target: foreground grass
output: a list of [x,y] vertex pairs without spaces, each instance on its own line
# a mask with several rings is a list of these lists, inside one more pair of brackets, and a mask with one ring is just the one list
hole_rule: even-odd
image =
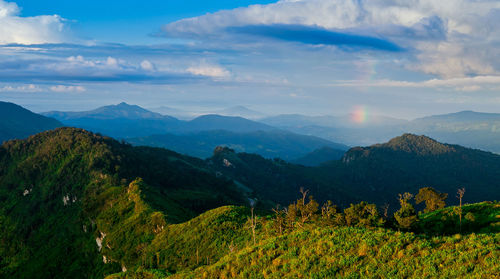
[[[217,222],[205,222],[203,215],[185,224],[180,225],[167,239],[176,241],[169,244],[155,243],[154,247],[162,254],[169,255],[165,262],[177,262],[184,257],[186,265],[178,269],[153,269],[145,267],[131,271],[112,275],[107,279],[138,278],[340,278],[500,278],[500,234],[496,233],[499,216],[499,203],[480,203],[467,206],[464,211],[475,213],[477,230],[483,233],[455,234],[417,234],[410,232],[401,232],[385,228],[329,227],[313,223],[279,236],[270,234],[264,222],[257,234],[258,243],[254,247],[249,241],[249,235],[241,226],[235,231],[245,236],[240,239],[234,237],[235,232]],[[214,252],[220,245],[219,259],[213,263],[198,265],[193,264],[193,254],[196,249],[196,242]],[[242,209],[235,207],[227,207],[206,213],[210,220],[234,219]],[[450,207],[424,216],[426,224],[431,225],[451,214],[454,208]],[[227,249],[228,241],[218,243],[225,231],[232,236],[236,248],[232,251]],[[217,242],[208,246],[212,238],[213,234]],[[243,225],[242,219],[232,225]],[[226,218],[215,217],[220,214]],[[176,257],[174,251],[180,251]],[[203,234],[203,227],[208,230]],[[184,233],[188,238],[181,237]]]
[[336,277],[349,278],[498,278],[500,274],[499,234],[485,235],[470,234],[465,236],[459,235],[444,237],[423,238],[410,233],[404,233],[383,229],[374,230],[359,228],[342,227],[336,228],[305,229],[267,240],[256,246],[247,248],[238,253],[228,255],[215,264],[197,269],[193,271],[174,275],[168,278],[331,278]]

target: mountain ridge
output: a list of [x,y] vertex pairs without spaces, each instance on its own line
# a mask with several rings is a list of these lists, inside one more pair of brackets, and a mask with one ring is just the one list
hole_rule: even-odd
[[108,119],[119,118],[130,119],[153,118],[161,119],[162,118],[167,118],[176,119],[170,116],[165,116],[161,114],[150,111],[136,105],[130,105],[124,102],[122,102],[116,105],[109,105],[100,107],[90,111],[74,112],[52,111],[41,113],[43,115],[51,117],[58,118],[62,120],[67,120],[77,118],[85,118]]
[[5,102],[0,102],[0,143],[6,140],[15,139],[20,139],[25,138],[33,134],[63,126],[63,124],[57,120],[34,113],[20,106],[13,103]]

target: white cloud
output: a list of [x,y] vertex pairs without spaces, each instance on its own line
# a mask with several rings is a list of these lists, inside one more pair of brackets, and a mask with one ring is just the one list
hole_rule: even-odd
[[75,56],[71,56],[57,62],[44,65],[42,66],[50,69],[62,72],[75,71],[92,71],[96,74],[100,72],[117,72],[129,70],[134,70],[140,68],[140,65],[135,65],[124,60],[111,57],[96,59],[87,59],[79,54]]
[[31,17],[23,17],[19,16],[20,10],[16,3],[8,2],[0,0],[0,44],[9,44],[13,43],[30,45],[28,44],[61,43],[67,41],[65,29],[64,19],[57,15],[43,15]]
[[154,64],[147,60],[145,60],[141,62],[140,65],[143,70],[150,71],[154,71],[156,70],[156,66],[155,68]]
[[52,92],[63,93],[69,93],[74,92],[78,93],[85,92],[86,90],[86,88],[82,86],[74,86],[58,85],[54,85],[49,88]]
[[409,52],[416,59],[409,68],[446,78],[463,77],[474,75],[487,75],[500,74],[500,5],[500,1],[486,0],[408,0],[283,0],[273,4],[263,5],[253,5],[248,7],[222,11],[197,17],[184,19],[165,25],[163,29],[165,36],[188,36],[201,38],[227,36],[226,28],[250,25],[267,24],[293,24],[319,27],[337,31],[342,31],[387,38],[408,49],[415,49],[416,53]]
[[187,72],[194,75],[203,76],[209,77],[217,79],[221,79],[230,77],[230,72],[224,68],[220,66],[207,64],[203,61],[201,64],[197,66],[193,66],[186,69]]
[[49,91],[61,93],[75,92],[79,93],[87,91],[84,86],[63,85],[56,85],[44,87],[40,87],[39,85],[31,84],[26,84],[24,85],[8,85],[0,86],[0,92],[23,92],[27,93],[44,92]]
[[[42,90],[39,86],[32,84],[28,84],[26,85],[12,86],[10,85],[0,86],[0,92],[25,92],[29,93],[38,92],[42,91]],[[1,13],[0,15],[1,17]]]
[[119,65],[119,64],[118,60],[112,57],[108,57],[104,64],[108,66],[113,68],[117,68]]

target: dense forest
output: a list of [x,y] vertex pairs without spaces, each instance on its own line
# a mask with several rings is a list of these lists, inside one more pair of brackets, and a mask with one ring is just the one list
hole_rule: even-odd
[[[486,180],[497,172],[497,155],[438,143],[428,138],[405,135],[384,145],[351,150],[339,161],[314,168],[291,164],[279,159],[270,160],[253,154],[237,153],[228,148],[218,147],[211,158],[202,160],[159,148],[137,147],[76,128],[61,128],[18,140],[5,142],[0,149],[0,277],[11,278],[162,278],[226,278],[325,277],[382,277],[388,274],[395,277],[477,277],[500,276],[499,254],[500,204],[495,201],[477,203],[476,191],[483,191],[486,201],[498,194],[494,180],[486,187],[483,181],[465,186],[456,181],[481,176]],[[470,174],[454,177],[444,172],[446,180],[436,178],[435,184],[396,184],[410,170],[418,172],[435,168],[443,162],[452,162],[456,156],[466,159]],[[392,171],[397,166],[400,170],[393,183],[382,189],[354,188],[348,183],[369,181],[380,166]],[[462,166],[452,165],[435,171],[456,171]],[[358,171],[362,175],[353,180],[346,179]],[[402,158],[410,164],[406,166],[392,158]]]

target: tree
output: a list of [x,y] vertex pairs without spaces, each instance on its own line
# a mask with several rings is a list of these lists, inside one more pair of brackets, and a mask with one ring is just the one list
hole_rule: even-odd
[[285,217],[285,223],[287,227],[292,229],[296,226],[295,225],[297,217],[297,208],[296,203],[293,203],[288,206],[288,207],[284,209]]
[[389,209],[389,205],[390,207],[389,203],[385,203],[383,207],[382,206],[383,211],[383,215],[386,220],[388,219]]
[[418,194],[415,197],[416,204],[421,204],[419,203],[425,202],[426,208],[425,206],[424,212],[426,213],[434,211],[438,209],[444,208],[446,204],[445,201],[448,195],[447,193],[440,193],[433,188],[431,187],[425,187],[420,189]]
[[394,217],[397,222],[400,229],[408,230],[412,228],[418,219],[417,215],[413,206],[409,201],[413,198],[413,194],[407,192],[403,194],[399,194],[399,200],[401,207],[394,215]]
[[307,196],[309,190],[305,190],[302,188],[300,189],[301,197],[297,201],[291,204],[283,210],[285,216],[284,218],[284,222],[288,227],[293,229],[297,225],[302,226],[307,223],[316,218],[316,214],[319,206],[312,196],[309,196],[309,200],[306,204]]
[[459,200],[459,208],[458,212],[459,216],[460,232],[462,229],[462,199],[465,193],[465,188],[460,188],[462,189],[458,189],[457,193],[457,197]]
[[332,201],[328,200],[329,201],[325,202],[321,208],[321,214],[322,222],[327,225],[331,225],[336,224],[338,225],[337,214],[338,216],[338,209],[336,205],[333,205]]
[[253,200],[252,199],[250,203],[251,207],[251,216],[250,216],[248,221],[250,222],[250,227],[252,231],[253,241],[253,245],[257,244],[256,243],[256,229],[257,225],[256,216],[254,215],[255,201]]
[[309,202],[305,204],[305,198],[302,199],[302,203],[297,202],[297,208],[300,214],[300,224],[303,225],[308,222],[312,220],[315,215],[318,211],[319,206],[312,196],[309,196]]
[[272,210],[275,214],[274,223],[273,223],[277,231],[279,231],[279,235],[282,235],[285,224],[286,210],[280,210],[280,206],[278,204],[275,209],[274,207]]
[[344,209],[344,217],[347,225],[350,226],[373,227],[379,226],[383,225],[384,221],[379,215],[377,208],[375,204],[369,204],[363,201],[358,204],[353,204],[348,208]]

